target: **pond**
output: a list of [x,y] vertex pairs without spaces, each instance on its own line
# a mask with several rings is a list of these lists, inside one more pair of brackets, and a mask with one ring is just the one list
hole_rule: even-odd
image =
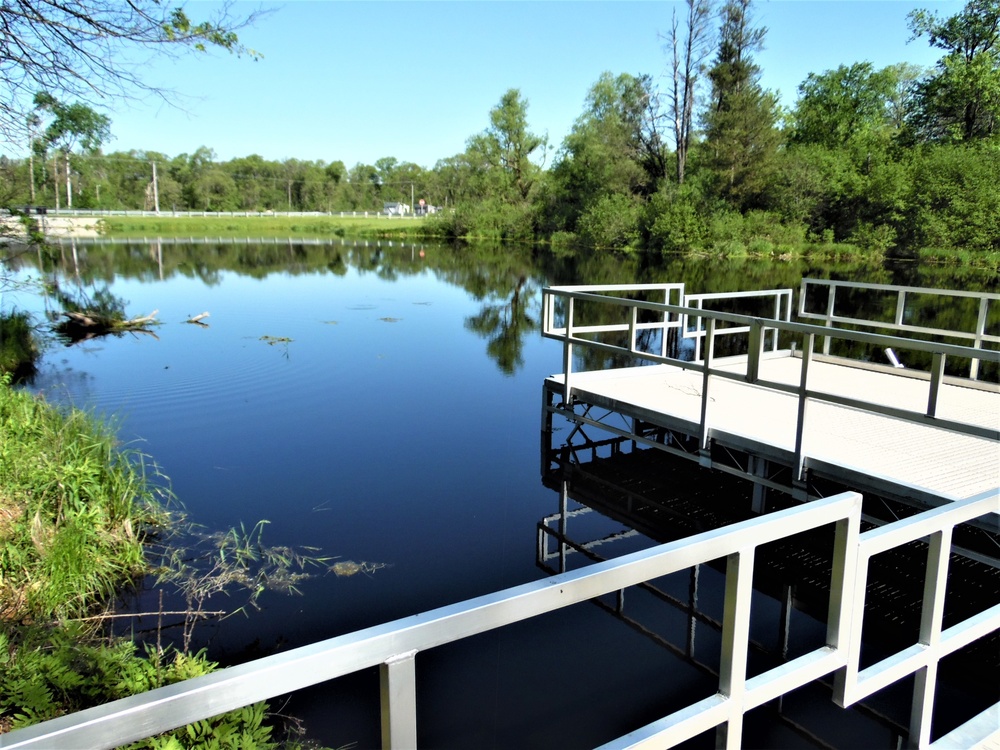
[[[334,560],[300,585],[301,596],[264,594],[259,611],[200,625],[194,638],[219,662],[233,664],[543,577],[536,563],[536,525],[558,507],[558,495],[541,483],[539,445],[541,387],[544,377],[560,370],[561,347],[540,337],[540,291],[546,284],[681,281],[697,292],[796,286],[803,276],[985,290],[997,283],[990,273],[935,271],[913,265],[812,267],[807,264],[683,259],[654,270],[609,257],[540,261],[527,249],[339,241],[265,243],[208,241],[59,244],[52,259],[22,259],[19,278],[52,273],[63,290],[92,294],[103,288],[125,301],[128,315],[158,314],[154,335],[127,334],[48,348],[32,387],[54,401],[75,404],[115,420],[121,440],[147,454],[166,476],[192,521],[212,531],[266,522],[265,543],[317,548]],[[417,661],[420,740],[428,747],[588,747],[604,742],[665,713],[665,706],[711,684],[701,672],[590,604],[421,655]],[[378,747],[378,679],[374,671],[297,695],[282,711],[303,718],[310,738],[330,746]],[[791,730],[762,721],[753,736],[765,745],[810,746]],[[4,304],[52,308],[52,301],[22,293]],[[338,561],[362,564],[362,571],[347,577],[326,569]],[[185,322],[206,311],[200,325]]]

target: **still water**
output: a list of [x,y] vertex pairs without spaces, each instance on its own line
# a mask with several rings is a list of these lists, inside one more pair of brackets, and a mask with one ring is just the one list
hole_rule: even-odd
[[[125,301],[129,317],[158,311],[154,335],[129,334],[48,348],[32,387],[54,401],[90,409],[116,422],[120,439],[155,460],[193,521],[212,531],[267,521],[265,543],[317,548],[337,561],[368,563],[368,571],[344,578],[324,569],[300,585],[302,596],[264,595],[261,610],[201,626],[195,640],[222,664],[236,663],[541,578],[535,559],[536,524],[558,507],[558,496],[540,482],[539,436],[542,380],[560,369],[560,348],[539,334],[540,290],[545,284],[683,280],[696,293],[797,285],[803,275],[931,286],[986,288],[995,282],[988,273],[947,279],[912,266],[812,268],[800,263],[679,261],[655,272],[605,257],[543,266],[525,249],[420,247],[390,243],[139,243],[62,245],[52,260],[24,261],[21,278],[53,273],[63,290],[88,295],[103,287]],[[705,675],[592,605],[581,606],[421,655],[417,660],[420,737],[425,747],[586,747],[601,744],[662,715],[695,693],[715,692]],[[304,718],[309,737],[330,746],[378,747],[378,685],[375,671],[297,695],[283,711]],[[812,747],[802,736],[762,718],[750,734],[760,746]],[[52,309],[52,301],[22,293],[14,305]],[[205,311],[204,326],[184,322]]]

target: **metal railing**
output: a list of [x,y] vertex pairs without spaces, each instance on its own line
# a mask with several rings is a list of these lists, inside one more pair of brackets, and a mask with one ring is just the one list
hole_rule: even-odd
[[[767,318],[761,318],[639,300],[593,292],[584,287],[553,287],[543,290],[543,335],[563,343],[563,404],[573,404],[574,347],[587,347],[617,355],[625,355],[635,361],[670,365],[702,374],[699,446],[704,451],[708,449],[711,428],[710,409],[713,379],[720,378],[747,382],[792,395],[798,400],[794,446],[795,459],[794,474],[801,481],[805,470],[804,435],[807,406],[811,401],[821,401],[994,440],[1000,439],[1000,429],[993,425],[942,418],[938,412],[941,385],[963,380],[944,376],[947,357],[978,360],[1000,363],[1000,351],[989,350]],[[895,407],[856,395],[846,395],[817,390],[810,385],[809,372],[815,351],[815,338],[824,336],[880,348],[918,351],[930,356],[932,367],[925,375],[928,386],[926,408],[918,410]],[[663,327],[677,326],[690,317],[704,318],[705,344],[701,358],[692,361],[644,349],[637,345],[635,334],[639,310],[648,311],[659,321],[644,325]],[[800,378],[796,385],[761,378],[761,363],[764,358],[789,353],[765,352],[764,341],[769,332],[786,335],[792,340],[801,340]],[[746,331],[747,346],[744,371],[719,366],[715,359],[716,338],[736,330]],[[575,322],[576,305],[597,305],[618,313],[618,323],[580,326]],[[623,345],[600,340],[596,334],[629,331],[628,343]],[[980,384],[983,389],[998,390],[996,385]],[[729,366],[734,360],[729,358],[723,361]],[[622,287],[619,291],[629,291],[631,287]]]
[[[715,728],[718,747],[740,748],[744,713],[834,672],[836,702],[844,707],[912,673],[917,675],[911,714],[911,746],[930,746],[931,715],[938,663],[944,656],[1000,628],[1000,604],[947,629],[942,629],[943,596],[952,528],[979,515],[1000,512],[1000,492],[994,491],[860,534],[861,495],[847,492],[541,580],[272,656],[103,705],[0,736],[0,748],[88,747],[108,748],[145,738],[183,725],[374,666],[379,666],[383,748],[417,747],[416,690],[416,655],[422,651],[611,593],[723,557],[727,560],[718,691],[604,746],[608,748],[666,748]],[[835,528],[826,645],[747,679],[752,581],[757,547],[832,523]],[[859,670],[867,564],[872,555],[929,535],[930,539],[920,642],[866,670]],[[991,733],[996,706],[959,728],[959,736],[982,738]]]
[[[1000,628],[1000,603],[995,603],[980,613],[943,629],[943,620],[949,558],[952,552],[952,536],[956,526],[1000,510],[1000,488],[944,506],[868,531],[861,535],[857,551],[857,578],[854,583],[852,617],[848,630],[859,635],[863,626],[865,592],[870,561],[876,555],[926,537],[928,544],[919,635],[916,643],[861,670],[861,637],[850,637],[848,667],[837,674],[834,698],[838,705],[846,707],[910,675],[915,675],[909,731],[911,747],[927,747],[930,742],[934,700],[939,662],[945,657]],[[981,733],[975,727],[996,714],[988,712],[968,727],[959,728],[959,735]],[[992,729],[1000,727],[994,722]]]
[[[1000,629],[1000,603],[943,630],[944,596],[952,532],[956,525],[1000,510],[1000,488],[854,536],[858,529],[849,526],[845,548],[838,533],[834,555],[834,578],[843,582],[841,589],[832,584],[827,636],[828,646],[848,649],[846,665],[835,673],[834,701],[844,708],[910,675],[915,676],[909,723],[909,748],[970,748],[996,732],[999,702],[932,744],[932,709],[937,686],[937,671],[941,659],[976,640]],[[866,584],[869,561],[874,555],[929,536],[920,632],[917,643],[861,671],[860,666]],[[723,712],[716,702],[720,694],[674,714],[603,746],[604,750],[668,747],[712,727],[712,711]],[[785,684],[773,686],[783,691],[768,697],[753,695],[753,707],[787,692]],[[744,687],[743,706],[747,706],[747,698],[760,688],[753,678]],[[730,602],[730,575],[726,575],[727,613]]]
[[[836,323],[903,332],[927,334],[972,341],[972,348],[982,349],[984,342],[1000,344],[1000,335],[989,334],[986,329],[991,304],[1000,301],[1000,294],[840,281],[809,279],[802,279],[797,314],[798,318],[820,320],[829,328]],[[918,325],[907,322],[908,314],[907,301],[916,296],[932,296],[940,299],[936,301],[939,309],[945,305],[939,304],[965,298],[978,301],[976,321],[974,330],[959,330],[926,325]],[[839,289],[849,293],[860,290],[885,293],[895,296],[891,321],[860,318],[853,314],[839,313],[837,307]],[[818,289],[825,289],[827,293],[825,312],[808,312],[809,303]],[[970,365],[970,379],[978,379],[979,357],[972,357]],[[830,338],[825,338],[823,346],[824,355],[830,353]]]
[[[779,289],[777,290],[760,290],[740,292],[708,293],[685,295],[682,304],[688,308],[705,309],[705,302],[738,300],[745,301],[751,299],[769,299],[773,301],[771,318],[787,321],[791,321],[792,289]],[[684,338],[695,338],[695,360],[701,359],[702,341],[707,333],[700,316],[684,316]],[[732,326],[724,328],[716,328],[716,335],[731,335],[751,332],[750,326]],[[779,346],[777,331],[774,328],[770,347],[771,351],[777,351]],[[690,320],[696,321],[692,327]]]

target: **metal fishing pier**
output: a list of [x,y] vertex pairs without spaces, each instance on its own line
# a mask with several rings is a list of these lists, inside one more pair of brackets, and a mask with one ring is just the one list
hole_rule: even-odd
[[[934,507],[1000,486],[1000,390],[995,381],[1000,352],[983,346],[1000,343],[1000,335],[989,334],[986,323],[999,312],[998,295],[806,280],[799,293],[798,319],[820,319],[820,325],[791,320],[792,289],[706,295],[685,295],[682,284],[554,288],[544,291],[544,335],[562,342],[564,371],[545,380],[543,437],[548,440],[553,415],[567,419],[574,426],[563,446],[548,445],[548,452],[586,445],[588,428],[696,460],[702,466],[740,474],[757,484],[761,510],[767,487],[788,491],[802,501],[824,495],[828,482],[897,499],[921,508]],[[970,301],[976,307],[975,329],[958,331],[906,323],[908,303],[930,297],[939,305]],[[835,295],[858,290],[891,296],[892,309],[879,311],[889,320],[866,319],[838,314]],[[741,305],[767,309],[767,317],[726,312],[725,306]],[[909,337],[835,327],[839,323],[889,330]],[[818,289],[826,292],[822,313],[809,312]],[[980,379],[980,370],[992,368],[994,383]],[[878,361],[915,363],[905,367]]]

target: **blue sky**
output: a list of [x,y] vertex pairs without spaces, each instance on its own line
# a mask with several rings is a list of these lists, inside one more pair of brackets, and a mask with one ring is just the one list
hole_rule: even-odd
[[[175,155],[208,146],[223,160],[255,153],[269,159],[342,160],[347,166],[388,156],[430,167],[439,159],[463,152],[467,138],[487,127],[489,111],[509,87],[519,88],[529,102],[528,119],[533,132],[546,133],[556,149],[581,112],[588,90],[602,72],[662,75],[667,71],[663,42],[674,9],[683,14],[683,3],[660,0],[586,0],[478,2],[474,0],[423,2],[302,0],[269,6],[275,11],[241,34],[241,41],[264,56],[258,62],[215,53],[158,61],[147,66],[146,82],[178,91],[177,108],[151,100],[109,110],[114,138],[104,151],[140,149]],[[764,87],[781,92],[783,104],[792,106],[798,85],[808,74],[867,59],[879,67],[903,61],[930,67],[941,55],[922,39],[908,43],[907,12],[924,7],[948,16],[961,10],[963,2],[888,0],[757,0],[756,24],[768,27],[764,51],[757,56]],[[191,2],[187,9],[195,18],[214,7],[212,3]],[[257,7],[237,2],[234,11]]]

